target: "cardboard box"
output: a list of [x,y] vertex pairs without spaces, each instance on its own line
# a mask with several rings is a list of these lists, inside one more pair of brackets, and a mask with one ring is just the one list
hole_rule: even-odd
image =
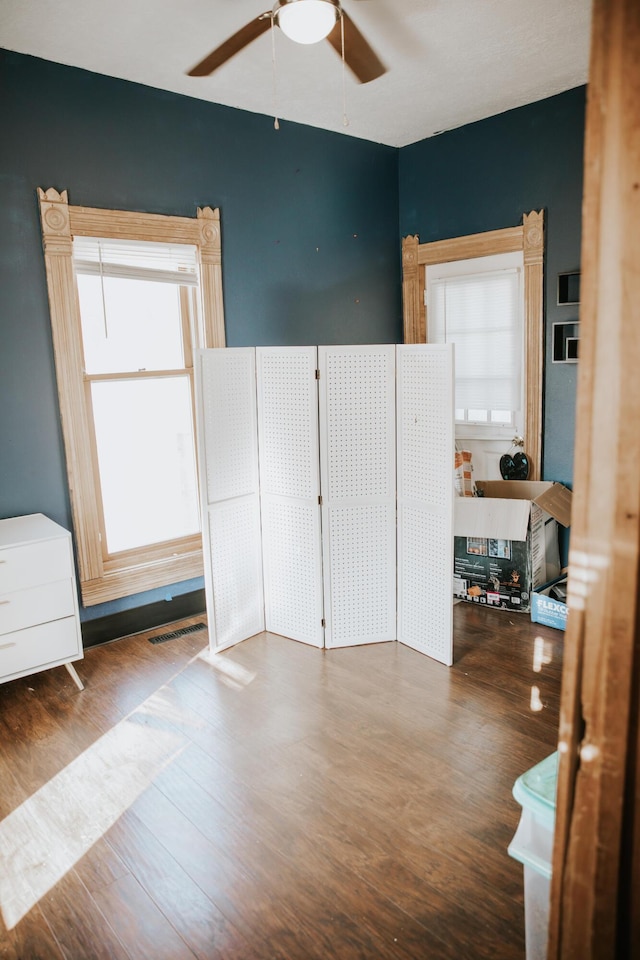
[[456,498],[454,514],[454,595],[467,601],[528,613],[531,608],[531,592],[558,576],[560,572],[557,523],[569,527],[571,516],[571,492],[560,483],[537,481],[477,481],[476,486],[481,495],[474,498]]
[[[568,612],[568,606],[560,597],[562,593],[562,587],[566,588],[567,578],[565,573],[532,592],[531,609],[531,621],[565,631]],[[566,589],[563,594],[566,596]]]

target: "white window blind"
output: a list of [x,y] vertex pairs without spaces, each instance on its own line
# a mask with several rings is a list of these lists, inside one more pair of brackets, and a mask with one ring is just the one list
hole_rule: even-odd
[[195,246],[186,244],[173,244],[86,237],[74,237],[73,244],[73,259],[76,273],[126,279],[142,279],[191,286],[198,286],[198,272]]
[[455,405],[458,410],[474,411],[516,411],[520,408],[522,390],[521,271],[516,268],[496,271],[435,278],[429,281],[429,342],[455,344]]

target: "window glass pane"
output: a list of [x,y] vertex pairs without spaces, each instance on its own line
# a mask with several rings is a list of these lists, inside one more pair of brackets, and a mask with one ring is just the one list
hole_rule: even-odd
[[179,369],[184,367],[184,358],[180,301],[180,287],[174,284],[78,274],[77,279],[82,327],[85,365],[85,373],[92,374],[146,370]]
[[513,415],[511,411],[503,410],[491,410],[491,421],[494,423],[500,423],[508,425],[513,422]]
[[[429,339],[434,342],[455,343],[456,405],[465,409],[516,410],[520,408],[522,352],[521,327],[521,294],[520,275],[517,269],[491,270],[480,274],[476,265],[470,273],[429,279]],[[477,418],[467,414],[469,421]]]
[[197,533],[200,529],[193,432],[190,378],[184,377],[93,382],[91,388],[108,553],[112,553]]
[[488,422],[488,411],[484,409],[469,409],[467,412],[467,417],[468,421],[477,422]]

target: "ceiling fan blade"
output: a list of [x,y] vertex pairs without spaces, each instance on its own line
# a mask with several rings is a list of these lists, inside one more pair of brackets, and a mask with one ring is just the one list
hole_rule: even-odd
[[[365,38],[343,8],[341,15],[344,23],[344,55],[346,64],[361,83],[367,83],[381,76],[386,72],[386,68],[379,59]],[[340,19],[327,38],[338,54],[342,57],[342,40]]]
[[188,76],[208,76],[237,53],[266,31],[271,28],[271,13],[269,12],[258,17],[247,24],[230,37],[188,72]]

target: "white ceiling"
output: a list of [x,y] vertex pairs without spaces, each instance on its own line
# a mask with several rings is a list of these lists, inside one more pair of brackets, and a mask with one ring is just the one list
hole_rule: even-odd
[[[277,113],[279,117],[393,146],[403,146],[440,132],[544,98],[582,84],[587,80],[591,0],[343,0],[343,5],[388,68],[384,77],[360,86],[348,71],[344,82],[348,126],[343,125],[342,65],[327,41],[310,47],[297,46],[276,30]],[[244,24],[268,8],[269,0],[86,0],[0,0],[0,46],[15,51],[262,114],[274,115],[272,48],[270,33],[266,33],[208,78],[187,78],[185,72]]]

